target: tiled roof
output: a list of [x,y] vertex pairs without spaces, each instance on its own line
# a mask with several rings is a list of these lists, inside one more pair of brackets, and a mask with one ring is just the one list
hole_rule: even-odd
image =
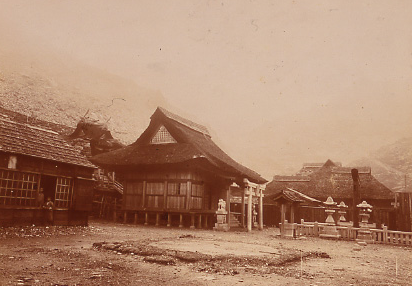
[[27,124],[18,123],[14,121],[0,117],[0,151],[17,154],[19,154],[41,158],[64,163],[89,167],[96,167],[88,161],[85,156],[81,155],[79,151],[68,143],[56,132]]

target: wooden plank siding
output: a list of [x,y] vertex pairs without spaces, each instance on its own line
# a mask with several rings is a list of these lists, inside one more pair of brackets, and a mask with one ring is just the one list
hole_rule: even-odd
[[147,209],[154,210],[184,210],[188,211],[193,210],[200,210],[209,209],[210,203],[210,194],[205,191],[205,184],[201,175],[194,172],[180,171],[175,172],[129,172],[125,174],[123,179],[125,187],[123,198],[123,210],[128,211],[143,210]]

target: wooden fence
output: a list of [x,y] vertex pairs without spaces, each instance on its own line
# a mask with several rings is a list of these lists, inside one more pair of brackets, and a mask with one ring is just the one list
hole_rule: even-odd
[[[309,222],[305,222],[302,220],[300,224],[296,223],[285,223],[284,225],[280,224],[281,234],[283,236],[295,237],[295,238],[303,236],[310,237],[319,237],[327,223]],[[386,226],[384,226],[383,229],[379,229],[371,228],[369,230],[371,233],[372,239],[374,243],[404,245],[412,246],[412,232],[408,232],[396,231],[388,230]],[[350,226],[336,226],[340,236],[340,240],[354,240],[358,237],[358,233],[361,228],[357,228]]]

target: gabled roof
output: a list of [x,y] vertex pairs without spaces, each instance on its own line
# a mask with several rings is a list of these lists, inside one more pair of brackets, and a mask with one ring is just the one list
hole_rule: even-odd
[[[258,174],[233,160],[213,142],[209,133],[206,127],[192,122],[170,112],[158,107],[151,117],[151,121],[148,127],[134,143],[121,149],[93,157],[92,162],[105,167],[114,168],[119,167],[159,165],[191,162],[203,160],[224,174],[240,178],[246,178],[255,183],[263,183],[268,182]],[[162,124],[178,143],[168,144],[150,144],[151,140]]]
[[15,154],[19,154],[70,164],[95,168],[95,166],[88,161],[85,156],[81,155],[79,151],[68,143],[56,132],[50,130],[27,124],[18,123],[8,119],[0,117],[0,151]]
[[[158,107],[158,110],[164,115],[170,119],[171,119],[179,123],[184,125],[189,128],[204,134],[210,137],[211,137],[207,128],[204,126],[200,124],[198,124],[194,122],[184,118],[165,109],[161,107]],[[155,115],[154,113],[151,118]]]
[[[329,196],[335,199],[348,199],[353,197],[353,182],[350,170],[353,168],[334,166],[330,164],[324,166],[304,176],[299,175],[303,173],[300,171],[298,176],[274,176],[274,179],[267,186],[265,191],[266,195],[275,194],[284,189],[291,188],[313,198],[324,200]],[[360,189],[361,197],[365,199],[394,199],[394,193],[372,176],[369,167],[356,167],[359,171],[360,183]]]

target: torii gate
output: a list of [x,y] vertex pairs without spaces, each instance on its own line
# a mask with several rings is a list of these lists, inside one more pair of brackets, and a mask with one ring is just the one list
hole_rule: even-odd
[[244,222],[244,209],[245,199],[247,195],[248,208],[247,206],[247,229],[249,233],[252,229],[253,207],[252,209],[253,201],[253,196],[258,197],[259,201],[258,220],[259,230],[263,230],[263,199],[264,195],[263,192],[267,185],[262,185],[250,182],[246,177],[243,181],[245,186],[244,190],[244,194],[242,200],[242,222]]

